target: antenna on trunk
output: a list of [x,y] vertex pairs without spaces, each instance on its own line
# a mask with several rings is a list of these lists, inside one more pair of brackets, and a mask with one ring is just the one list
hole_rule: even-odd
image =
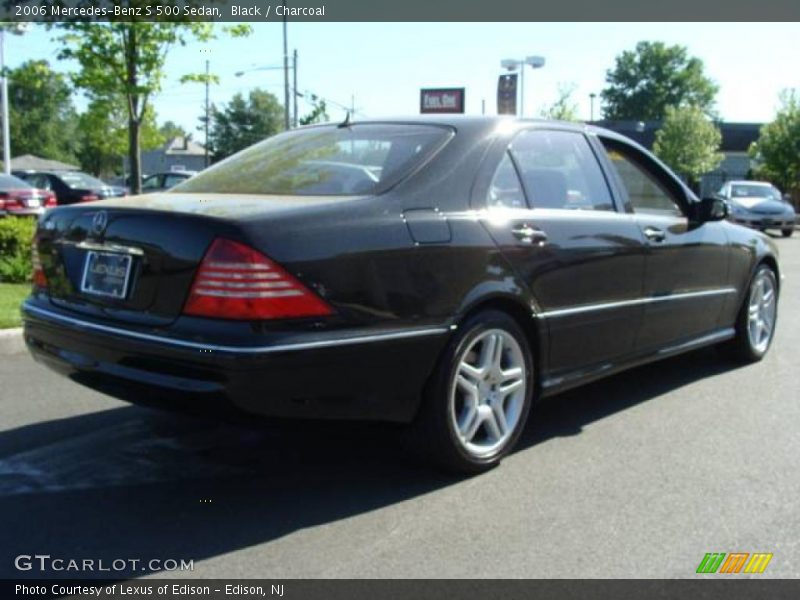
[[351,112],[348,110],[345,117],[344,121],[338,124],[336,128],[348,128],[350,125],[350,120]]

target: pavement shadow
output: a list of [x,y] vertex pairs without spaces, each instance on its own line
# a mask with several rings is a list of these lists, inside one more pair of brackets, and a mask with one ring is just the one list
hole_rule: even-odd
[[[54,557],[103,559],[107,565],[116,558],[171,558],[197,561],[273,540],[294,531],[346,518],[412,498],[458,482],[459,478],[437,472],[408,457],[402,429],[386,425],[347,423],[271,423],[253,428],[127,406],[28,426],[0,433],[0,578],[63,577],[64,572],[15,571],[12,560],[19,554],[45,553]],[[734,368],[711,351],[704,350],[627,372],[558,396],[541,404],[522,438],[523,449],[552,437],[577,434],[587,424],[703,378]],[[136,577],[149,572],[147,565],[112,573],[114,577]],[[109,573],[70,573],[68,577],[109,577]]]

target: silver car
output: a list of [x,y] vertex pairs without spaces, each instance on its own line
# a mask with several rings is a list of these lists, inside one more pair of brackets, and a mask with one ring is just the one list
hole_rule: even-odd
[[771,229],[779,229],[784,237],[788,237],[793,234],[796,220],[796,214],[791,204],[782,197],[780,191],[768,182],[750,181],[730,181],[725,183],[718,193],[727,203],[729,208],[729,220],[736,223],[764,231]]

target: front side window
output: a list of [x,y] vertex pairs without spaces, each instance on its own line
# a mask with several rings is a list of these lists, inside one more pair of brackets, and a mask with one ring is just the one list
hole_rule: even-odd
[[528,130],[520,133],[511,144],[511,152],[520,171],[523,185],[532,208],[544,208],[613,211],[614,207],[607,183],[595,156],[586,139],[581,133],[564,131]]
[[626,191],[631,205],[635,213],[667,215],[682,215],[680,205],[674,196],[652,171],[654,167],[645,164],[642,158],[636,157],[629,151],[621,145],[601,138],[609,159]]
[[296,130],[275,136],[248,148],[196,175],[170,190],[177,193],[277,194],[295,196],[318,195],[344,196],[372,194],[389,187],[425,161],[454,134],[450,128],[416,124],[365,124],[345,126],[328,126]]

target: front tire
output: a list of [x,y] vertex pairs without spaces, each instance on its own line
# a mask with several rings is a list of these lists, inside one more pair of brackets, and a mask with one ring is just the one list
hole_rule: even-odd
[[753,277],[746,297],[737,317],[735,337],[725,345],[732,357],[741,362],[756,362],[761,360],[766,354],[772,342],[777,318],[778,285],[775,273],[769,266],[762,264],[757,269]]
[[792,236],[794,232],[794,228],[784,228],[786,229],[782,229],[782,233],[783,237],[790,237]]
[[512,449],[524,428],[531,405],[534,383],[530,345],[525,334],[513,318],[501,311],[485,310],[471,316],[462,324],[444,352],[427,387],[415,426],[418,445],[429,459],[447,470],[468,474],[480,473],[497,465]]

